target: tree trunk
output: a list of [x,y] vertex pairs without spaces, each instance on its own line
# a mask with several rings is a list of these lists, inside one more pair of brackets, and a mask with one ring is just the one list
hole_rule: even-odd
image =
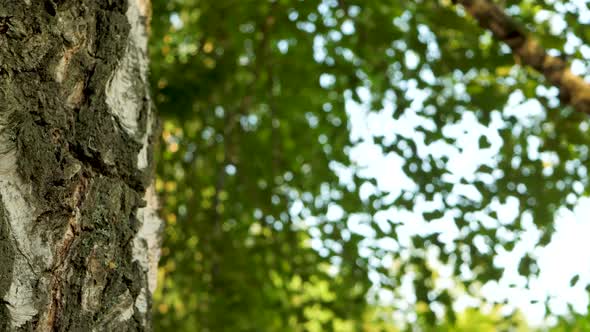
[[160,222],[156,214],[156,201],[152,184],[152,143],[157,136],[156,123],[151,107],[147,79],[147,34],[149,4],[148,0],[0,0],[0,331],[112,331],[149,330],[151,295],[155,287]]

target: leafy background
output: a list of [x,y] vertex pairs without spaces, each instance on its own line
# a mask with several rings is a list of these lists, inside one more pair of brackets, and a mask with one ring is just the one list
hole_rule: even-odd
[[[154,300],[154,321],[157,330],[218,331],[395,331],[403,329],[433,331],[481,331],[528,327],[521,313],[483,299],[481,308],[458,310],[452,305],[463,295],[481,298],[480,287],[503,276],[504,268],[494,261],[499,253],[514,251],[527,228],[537,230],[534,246],[547,246],[555,230],[554,215],[560,207],[572,208],[588,188],[588,118],[559,103],[556,89],[546,85],[541,76],[516,64],[506,45],[499,44],[451,1],[295,0],[155,0],[153,6],[150,53],[153,96],[163,120],[157,186],[163,202],[162,215],[166,223],[158,290]],[[522,1],[503,1],[503,6],[535,35],[545,47],[572,60],[582,74],[588,53],[587,8],[572,1]],[[371,170],[370,148],[399,161],[404,177],[386,169],[379,175]],[[539,273],[534,251],[524,252],[516,270],[529,279]],[[558,318],[555,330],[587,327],[587,317],[574,313]],[[484,153],[487,157],[460,173],[456,166],[468,153]],[[359,130],[358,117],[373,118],[381,130]],[[441,287],[441,266],[449,268],[452,286]],[[450,237],[435,224],[451,221],[457,231]],[[383,174],[391,176],[389,187],[382,182]],[[506,106],[528,105],[515,112]],[[501,215],[508,208],[513,217]]]

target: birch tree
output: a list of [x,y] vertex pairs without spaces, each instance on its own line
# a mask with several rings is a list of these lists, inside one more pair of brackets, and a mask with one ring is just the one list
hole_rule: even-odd
[[145,0],[73,1],[1,0],[0,8],[0,331],[109,331],[150,330],[151,295],[155,288],[155,273],[158,257],[158,235],[160,223],[156,213],[157,204],[152,183],[153,147],[158,127],[148,89],[147,30],[151,4]]

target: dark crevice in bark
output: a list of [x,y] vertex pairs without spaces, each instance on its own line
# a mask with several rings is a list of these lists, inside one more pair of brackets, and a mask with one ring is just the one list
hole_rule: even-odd
[[118,174],[117,167],[105,163],[104,159],[99,152],[85,150],[84,146],[76,145],[70,149],[73,156],[95,174],[116,179],[122,179],[132,189],[138,192],[142,192],[145,191],[145,184],[141,178],[141,174],[129,177]]
[[45,9],[47,13],[51,16],[55,16],[56,14],[56,9],[54,3],[50,0],[45,0],[44,3]]
[[3,16],[1,17],[0,18],[0,34],[4,34],[8,31],[10,22],[10,18],[11,20],[12,16]]

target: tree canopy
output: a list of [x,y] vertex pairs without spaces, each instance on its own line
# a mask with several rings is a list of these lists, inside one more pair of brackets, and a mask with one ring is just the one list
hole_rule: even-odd
[[[480,14],[473,6],[493,5],[490,1],[260,0],[154,0],[151,34],[151,75],[154,99],[163,118],[157,187],[163,199],[162,214],[167,223],[160,273],[160,288],[155,299],[155,324],[163,330],[242,331],[362,331],[367,320],[379,320],[379,292],[391,293],[390,312],[415,312],[428,324],[456,319],[452,306],[458,293],[441,285],[437,263],[451,267],[450,277],[464,293],[479,296],[478,289],[487,282],[500,279],[505,269],[494,260],[499,253],[514,251],[526,229],[537,229],[536,247],[548,244],[554,231],[554,216],[559,207],[571,208],[588,189],[589,138],[583,78],[589,53],[588,8],[573,1],[504,0],[496,16]],[[368,170],[368,147],[399,163],[403,176],[394,168],[381,172],[392,177],[387,183]],[[534,252],[526,251],[519,262],[518,273],[528,278],[538,273]],[[380,123],[359,133],[353,114],[361,114]],[[407,298],[400,289],[410,284],[414,298]],[[451,236],[440,229],[443,224],[454,229]],[[566,69],[575,84],[563,78]]]

